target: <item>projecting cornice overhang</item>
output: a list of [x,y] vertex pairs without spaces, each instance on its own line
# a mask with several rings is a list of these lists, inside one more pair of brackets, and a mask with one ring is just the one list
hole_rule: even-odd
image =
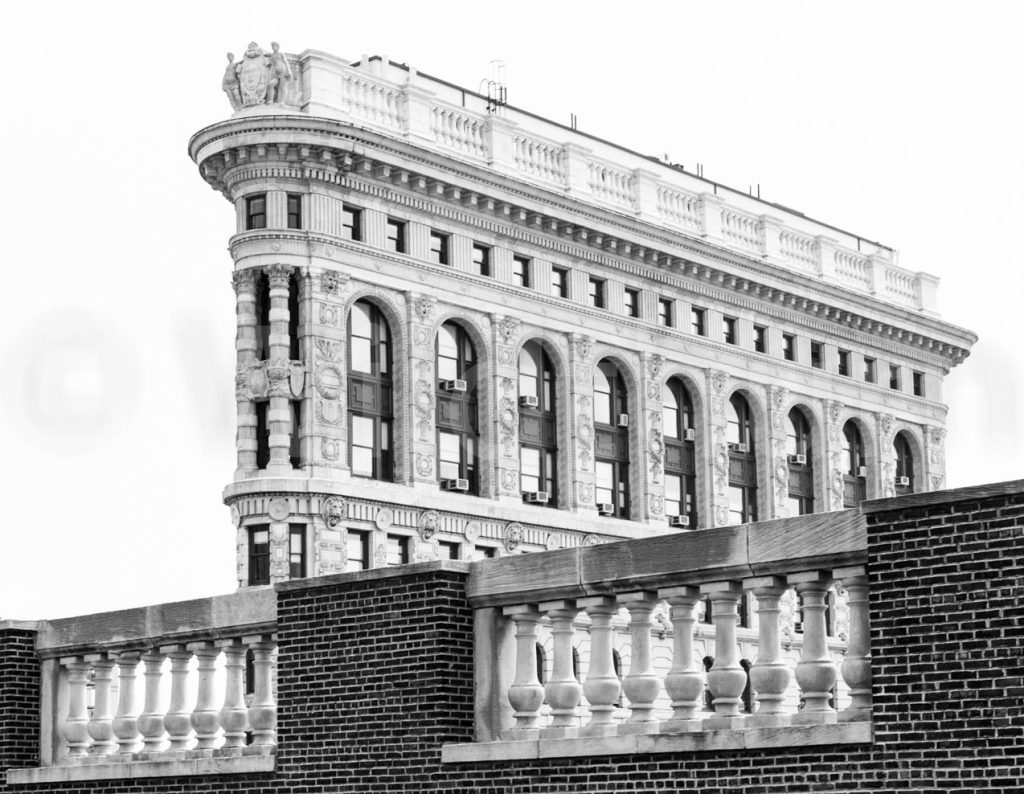
[[[519,227],[518,234],[543,239],[549,246],[593,263],[687,289],[710,288],[876,336],[884,342],[914,347],[953,367],[965,359],[977,338],[972,332],[938,319],[933,313],[895,304],[819,268],[800,271],[770,252],[742,251],[719,233],[672,228],[639,212],[629,213],[583,201],[570,193],[520,180],[422,145],[332,119],[281,113],[241,116],[208,127],[193,135],[188,150],[207,182],[230,198],[242,184],[260,180],[290,178],[319,181],[354,189],[368,182],[383,183],[396,192],[405,191],[457,209],[480,225]],[[891,266],[875,257],[861,258],[880,275],[891,273]],[[835,262],[844,261],[825,241],[818,241],[818,258],[832,251]],[[763,240],[771,220],[763,220],[760,235]]]

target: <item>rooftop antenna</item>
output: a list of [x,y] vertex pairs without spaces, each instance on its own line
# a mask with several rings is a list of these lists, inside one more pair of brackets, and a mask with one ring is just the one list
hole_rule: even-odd
[[491,78],[485,81],[486,85],[487,108],[488,112],[496,112],[501,108],[507,105],[507,87],[504,81],[504,73],[505,63],[500,60],[493,60],[490,62],[491,70]]
[[577,130],[577,117],[575,113],[570,113],[570,128],[573,130]]

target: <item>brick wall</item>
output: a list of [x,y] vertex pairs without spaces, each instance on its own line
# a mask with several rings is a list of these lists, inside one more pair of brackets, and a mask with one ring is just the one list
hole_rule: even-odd
[[[440,745],[472,739],[472,619],[463,592],[466,570],[457,563],[436,563],[288,583],[279,588],[279,757],[274,774],[32,787],[65,791],[386,792],[640,792],[665,790],[719,792],[987,791],[1018,792],[1024,775],[1024,660],[1020,614],[1024,576],[1024,482],[866,503],[875,683],[875,744],[791,749],[603,757],[440,765]],[[24,637],[19,648],[0,644],[0,670],[25,649]],[[0,722],[19,718],[10,693],[0,703]]]
[[[0,632],[0,770],[15,767],[32,766],[38,764],[38,751],[40,668],[35,652],[35,631],[17,628],[2,628]],[[4,781],[0,780],[0,791]]]

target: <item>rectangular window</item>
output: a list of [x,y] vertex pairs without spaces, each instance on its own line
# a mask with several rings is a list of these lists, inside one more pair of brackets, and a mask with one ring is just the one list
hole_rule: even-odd
[[598,308],[605,308],[605,283],[602,279],[592,276],[588,277],[587,294],[587,301],[589,305]]
[[290,464],[293,469],[299,469],[303,466],[300,430],[302,429],[302,400],[291,400],[292,418],[292,431],[290,437],[290,451],[289,449]]
[[347,205],[343,205],[342,214],[342,236],[346,239],[354,241],[362,241],[361,214],[361,210],[351,207]]
[[527,288],[531,287],[530,259],[526,257],[518,256],[513,256],[512,279],[513,283],[521,287]]
[[307,576],[305,558],[305,536],[306,526],[302,524],[289,524],[289,575],[290,579],[302,578]]
[[249,585],[261,585],[270,583],[270,534],[269,525],[254,525],[249,528],[249,544],[248,577]]
[[351,572],[365,570],[370,568],[370,542],[369,533],[364,531],[347,530],[347,554],[346,571]]
[[267,224],[266,205],[266,194],[261,194],[248,197],[246,200],[246,230],[265,229]]
[[445,265],[449,265],[449,236],[445,234],[435,231],[431,231],[429,241],[429,253],[428,260],[436,264]]
[[639,291],[634,289],[626,288],[624,292],[624,311],[627,316],[632,317],[639,317]]
[[912,379],[913,393],[915,396],[922,397],[924,396],[924,373],[917,371],[912,371]]
[[794,335],[788,334],[783,334],[782,339],[783,356],[785,360],[794,361],[795,357],[796,340]]
[[386,538],[386,565],[391,566],[407,564],[409,561],[409,538],[405,536],[393,535],[388,534]]
[[385,249],[391,251],[401,253],[406,253],[406,224],[399,220],[388,218],[386,224],[386,240]]
[[900,372],[900,367],[897,365],[890,365],[889,372],[890,372],[889,379],[889,385],[890,389],[897,390],[901,389]]
[[724,341],[728,344],[737,344],[737,322],[736,318],[728,317],[723,317],[723,333]]
[[460,544],[453,542],[445,542],[439,542],[440,559],[450,559],[455,560],[460,559]]
[[551,294],[556,297],[568,298],[568,275],[569,271],[567,269],[553,266],[551,273]]
[[287,228],[292,229],[302,229],[301,196],[297,194],[287,194]]
[[491,276],[490,261],[490,248],[480,244],[474,244],[472,247],[472,261],[473,271],[482,276]]
[[767,327],[756,325],[754,327],[754,348],[756,352],[763,353],[767,353]]
[[474,546],[474,555],[479,559],[484,559],[495,558],[497,555],[497,551],[495,547],[489,546]]
[[810,362],[812,367],[820,369],[823,367],[823,346],[821,342],[812,341],[810,344]]
[[875,359],[865,357],[864,362],[864,378],[865,382],[872,383],[876,383],[876,363]]
[[673,312],[673,300],[659,297],[658,304],[658,324],[665,327],[673,327],[674,323]]
[[706,336],[706,311],[702,308],[693,307],[691,310],[691,329],[693,334],[700,336]]
[[256,457],[256,464],[258,469],[265,469],[269,463],[270,455],[269,446],[268,401],[263,401],[255,403],[256,422],[256,440],[257,444]]
[[850,376],[850,359],[851,355],[849,351],[840,349],[838,352],[838,373],[842,376]]

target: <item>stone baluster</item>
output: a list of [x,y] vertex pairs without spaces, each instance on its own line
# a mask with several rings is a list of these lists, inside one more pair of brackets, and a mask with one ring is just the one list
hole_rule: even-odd
[[252,729],[254,745],[272,746],[276,744],[276,705],[273,696],[271,674],[271,655],[276,645],[273,635],[251,635],[243,638],[243,642],[248,646],[253,655],[254,683],[254,693],[248,712],[249,723]]
[[766,727],[781,727],[789,724],[789,715],[785,713],[783,707],[784,695],[792,680],[792,671],[782,656],[779,627],[780,599],[787,589],[785,578],[775,576],[765,576],[746,579],[743,586],[756,597],[759,632],[757,657],[749,673],[751,685],[756,694],[757,702],[757,712],[747,719],[747,726]]
[[169,737],[171,751],[184,751],[191,736],[191,727],[190,712],[186,706],[188,667],[192,654],[183,644],[160,647],[160,652],[166,654],[171,661],[171,686],[169,707],[162,721]]
[[631,653],[630,670],[623,680],[622,689],[629,702],[630,715],[626,723],[619,728],[626,733],[647,733],[657,731],[658,726],[653,713],[654,703],[661,689],[661,681],[653,671],[651,652],[651,613],[657,603],[656,594],[646,591],[621,594],[617,602],[628,609],[630,618]]
[[196,704],[190,716],[190,723],[196,734],[197,741],[195,749],[212,749],[215,745],[219,730],[219,713],[214,700],[214,676],[216,660],[220,653],[213,641],[200,641],[187,644],[187,649],[197,657],[197,671],[198,675]]
[[74,759],[87,756],[90,740],[88,729],[89,720],[86,702],[87,679],[90,666],[81,656],[61,657],[60,664],[67,671],[68,694],[68,710],[66,718],[61,728],[61,732],[68,745],[68,757]]
[[105,652],[84,655],[84,661],[91,664],[93,670],[94,702],[92,714],[87,725],[87,731],[93,742],[89,752],[93,755],[107,755],[115,752],[117,745],[112,727],[113,715],[113,705],[111,695],[112,674],[116,659]]
[[703,667],[695,660],[693,640],[696,620],[695,609],[701,597],[699,588],[690,585],[660,589],[658,596],[666,600],[671,607],[671,621],[673,625],[673,663],[664,680],[664,686],[672,701],[673,712],[672,717],[661,724],[661,732],[668,732],[700,730],[703,721],[696,716],[701,708],[706,679]]
[[269,384],[269,405],[267,418],[269,433],[269,462],[267,468],[268,473],[287,474],[292,471],[290,461],[290,441],[292,419],[290,382],[289,291],[293,267],[285,265],[271,265],[265,269],[269,282],[270,304],[270,327],[267,372]]
[[143,738],[144,752],[159,752],[163,747],[166,736],[166,732],[163,721],[164,713],[161,697],[162,666],[165,659],[164,653],[156,650],[150,650],[141,657],[144,664],[145,690],[143,711],[138,720],[138,728]]
[[576,606],[585,610],[591,619],[590,634],[590,662],[587,676],[583,686],[583,692],[589,704],[590,721],[579,730],[580,735],[602,735],[613,734],[618,730],[613,714],[622,688],[614,669],[613,654],[614,631],[612,625],[612,619],[617,610],[616,600],[610,596],[594,596],[577,600]]
[[539,713],[544,697],[544,688],[539,681],[537,667],[536,647],[538,634],[537,629],[541,616],[533,605],[518,605],[504,608],[503,615],[510,618],[515,625],[516,649],[516,664],[514,681],[509,688],[508,699],[514,710],[515,724],[506,737],[511,740],[536,738]]
[[245,734],[248,727],[248,711],[244,702],[244,677],[246,654],[246,647],[236,639],[218,642],[218,647],[222,648],[225,656],[225,681],[224,704],[219,713],[219,721],[224,733],[223,747],[228,748],[243,747],[245,743]]
[[248,366],[256,360],[257,344],[257,324],[255,287],[257,271],[252,269],[235,271],[233,278],[233,284],[236,294],[236,354],[237,466],[239,474],[255,473],[257,466],[256,414],[249,383]]
[[117,658],[119,681],[117,711],[112,723],[113,733],[117,738],[119,747],[118,751],[122,754],[132,754],[139,748],[139,730],[136,712],[135,686],[137,675],[137,669],[141,655],[139,651],[122,651]]
[[742,727],[743,719],[740,715],[742,696],[747,680],[747,672],[739,665],[739,653],[736,636],[736,629],[739,617],[737,607],[742,595],[742,587],[738,582],[725,581],[701,585],[700,593],[710,596],[713,622],[715,627],[715,658],[713,666],[707,675],[708,684],[713,697],[714,714],[704,719],[704,727],[716,729],[725,728],[733,729]]
[[542,602],[538,607],[550,617],[553,648],[553,667],[551,679],[545,684],[544,690],[547,702],[551,708],[551,724],[540,732],[547,737],[575,737],[579,724],[578,709],[582,689],[573,672],[573,622],[580,611],[572,599]]
[[796,667],[796,677],[804,704],[800,712],[791,717],[792,724],[817,724],[832,723],[836,721],[836,711],[830,706],[831,692],[837,677],[836,665],[832,659],[827,646],[826,626],[827,592],[832,579],[829,573],[822,571],[810,571],[790,575],[787,580],[799,593],[802,603],[801,623],[803,632],[803,644],[801,658]]
[[868,580],[863,565],[834,570],[833,575],[846,588],[849,611],[849,640],[845,658],[841,666],[841,673],[850,690],[851,704],[839,713],[838,720],[844,722],[870,720],[872,703],[870,641],[868,607]]

